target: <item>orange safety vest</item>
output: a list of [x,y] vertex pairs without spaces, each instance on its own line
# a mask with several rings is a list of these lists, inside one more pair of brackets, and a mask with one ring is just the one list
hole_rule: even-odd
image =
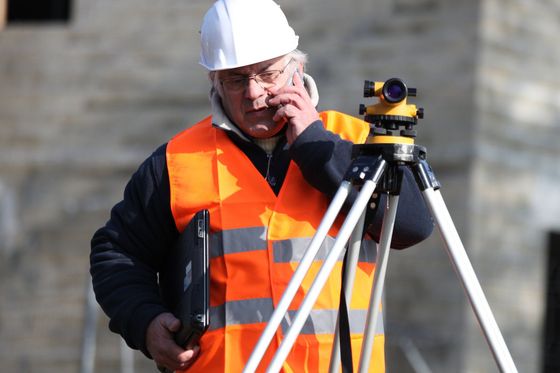
[[[167,163],[170,181],[171,208],[178,230],[182,231],[197,211],[207,208],[210,213],[211,233],[210,244],[211,248],[210,327],[201,340],[201,353],[188,372],[240,372],[244,367],[324,215],[330,202],[328,198],[305,181],[297,165],[291,162],[279,194],[275,194],[251,161],[228,137],[223,131],[212,127],[210,116],[176,136],[167,145]],[[328,370],[340,296],[342,257],[336,265],[283,366],[284,372],[324,372]],[[358,366],[361,345],[374,271],[376,251],[374,241],[366,240],[361,250],[349,315],[354,366]],[[288,314],[272,341],[257,371],[263,371],[269,364],[315,276],[334,241],[342,220],[340,216],[330,232],[292,304]],[[319,114],[327,129],[354,143],[364,143],[370,128],[365,122],[338,112],[330,111]],[[385,372],[383,323],[379,318],[371,360],[371,372]]]

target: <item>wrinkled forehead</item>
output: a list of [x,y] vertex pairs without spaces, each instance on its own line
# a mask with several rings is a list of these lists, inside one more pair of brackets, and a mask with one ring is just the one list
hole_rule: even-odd
[[218,71],[219,77],[223,78],[225,77],[237,75],[249,75],[258,73],[262,72],[266,70],[278,70],[284,68],[283,62],[286,56],[281,56],[276,58],[253,64],[232,69],[229,69]]

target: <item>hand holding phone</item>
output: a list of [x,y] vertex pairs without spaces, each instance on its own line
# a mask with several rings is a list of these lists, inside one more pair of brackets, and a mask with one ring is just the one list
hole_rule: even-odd
[[278,89],[266,102],[271,106],[275,106],[278,108],[272,119],[277,122],[287,121],[287,131],[286,133],[288,144],[292,144],[299,135],[312,123],[320,119],[319,115],[311,98],[304,84],[304,79],[300,71],[298,66],[282,88]]

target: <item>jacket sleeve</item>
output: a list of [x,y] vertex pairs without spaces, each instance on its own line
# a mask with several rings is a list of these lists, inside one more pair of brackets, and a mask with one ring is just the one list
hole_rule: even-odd
[[[352,162],[352,143],[325,129],[322,122],[318,120],[310,125],[293,143],[290,149],[290,155],[301,170],[304,177],[311,185],[332,198],[337,190]],[[404,249],[420,242],[429,237],[433,229],[433,221],[412,174],[408,167],[403,167],[403,178],[394,230],[391,245],[395,249]],[[379,242],[384,209],[378,207],[386,205],[386,195],[379,195],[375,202],[376,209],[368,209],[366,216],[367,231]],[[357,190],[352,190],[345,208],[349,208],[357,196]]]
[[123,199],[112,208],[109,221],[95,233],[91,241],[90,270],[96,299],[110,319],[109,327],[112,331],[120,334],[131,348],[139,349],[150,358],[145,343],[145,336],[147,328],[152,319],[166,310],[161,301],[157,281],[157,273],[161,265],[164,253],[172,244],[178,235],[170,209],[169,200],[169,183],[165,159],[165,144],[145,161],[134,174],[126,186]]

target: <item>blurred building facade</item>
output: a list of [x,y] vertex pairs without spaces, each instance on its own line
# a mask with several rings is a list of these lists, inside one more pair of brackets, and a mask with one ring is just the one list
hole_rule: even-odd
[[[419,122],[417,143],[427,146],[430,164],[443,185],[442,193],[520,373],[541,372],[559,323],[554,317],[554,295],[560,284],[548,281],[558,264],[560,224],[560,76],[556,72],[560,62],[560,5],[555,1],[497,0],[474,1],[462,0],[348,0],[279,1],[300,38],[300,48],[310,54],[309,73],[316,78],[321,96],[320,109],[332,108],[358,116],[358,104],[371,102],[362,97],[363,80],[383,80],[397,75],[419,91],[410,101],[425,108],[425,118]],[[87,292],[89,241],[94,231],[107,220],[110,207],[120,199],[126,181],[144,158],[178,131],[208,114],[208,82],[202,67],[198,66],[198,26],[211,1],[73,0],[57,16],[28,22],[8,19],[0,37],[0,361],[7,372],[76,372],[81,366]],[[408,250],[391,253],[385,297],[388,367],[394,372],[416,372],[426,365],[432,372],[490,372],[498,370],[445,252],[437,231],[428,241]],[[95,372],[119,372],[119,338],[107,330],[107,319],[100,315],[96,329]],[[137,372],[154,372],[153,363],[135,352],[134,363]]]

